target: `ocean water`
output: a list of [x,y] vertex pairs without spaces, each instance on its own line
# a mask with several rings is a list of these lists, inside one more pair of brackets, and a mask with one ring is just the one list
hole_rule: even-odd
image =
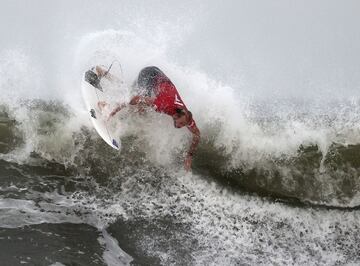
[[[120,1],[10,1],[3,1],[0,19],[0,120],[0,265],[338,265],[360,265],[360,178],[360,78],[360,61],[359,4],[355,1],[306,1],[302,2],[276,1]],[[93,65],[109,66],[115,60],[121,61],[122,75],[128,87],[112,91],[110,104],[127,101],[133,92],[131,85],[142,67],[153,65],[159,66],[176,85],[184,101],[193,114],[203,137],[194,158],[192,172],[184,172],[183,157],[191,137],[186,129],[174,129],[170,117],[150,111],[140,115],[127,108],[114,117],[113,125],[122,142],[122,150],[118,152],[107,145],[93,129],[82,99],[80,87],[83,72]],[[115,63],[112,72],[121,74],[120,66]]]

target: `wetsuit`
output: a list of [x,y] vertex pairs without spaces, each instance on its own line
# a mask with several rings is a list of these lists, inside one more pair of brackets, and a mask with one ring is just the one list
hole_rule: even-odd
[[[145,68],[140,71],[138,78],[138,86],[144,95],[150,97],[154,96],[155,98],[153,103],[154,107],[157,112],[164,113],[172,116],[179,112],[183,109],[187,110],[187,108],[183,102],[175,86],[165,74],[158,68],[154,66],[150,66]],[[187,126],[190,129],[196,126],[195,122],[193,118]]]

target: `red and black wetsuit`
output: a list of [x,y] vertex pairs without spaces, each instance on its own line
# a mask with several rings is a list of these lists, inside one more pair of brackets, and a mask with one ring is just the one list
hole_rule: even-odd
[[[140,89],[144,92],[146,96],[150,96],[154,95],[155,99],[153,104],[156,111],[162,113],[172,116],[177,113],[179,109],[183,109],[187,110],[186,106],[182,100],[175,86],[165,74],[158,68],[154,66],[150,66],[152,67],[147,67],[141,70],[138,79],[138,85]],[[194,119],[186,126],[190,129],[196,126]]]

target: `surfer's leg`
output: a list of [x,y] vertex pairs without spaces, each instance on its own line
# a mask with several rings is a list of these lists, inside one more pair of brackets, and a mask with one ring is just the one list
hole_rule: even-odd
[[141,91],[146,96],[151,96],[153,92],[153,90],[156,84],[156,78],[160,75],[164,75],[162,71],[158,68],[154,66],[150,66],[145,68],[140,71],[138,78],[138,86]]

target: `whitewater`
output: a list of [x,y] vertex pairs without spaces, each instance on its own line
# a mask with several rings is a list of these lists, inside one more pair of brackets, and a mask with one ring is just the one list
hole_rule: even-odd
[[[0,265],[337,265],[359,265],[360,154],[360,63],[358,22],[360,6],[355,0],[340,4],[336,1],[301,2],[271,1],[158,1],[3,1],[0,19],[0,122]],[[122,75],[127,86],[111,91],[110,104],[128,101],[134,92],[131,86],[143,67],[153,65],[160,67],[176,86],[183,100],[191,111],[201,132],[201,142],[194,157],[192,172],[184,172],[183,159],[191,137],[187,129],[175,129],[169,117],[150,110],[143,116],[128,108],[116,115],[112,122],[122,142],[122,150],[118,152],[107,145],[93,129],[81,95],[81,81],[84,71],[95,65],[109,66],[115,60],[121,62],[121,67],[115,63],[112,72]]]

